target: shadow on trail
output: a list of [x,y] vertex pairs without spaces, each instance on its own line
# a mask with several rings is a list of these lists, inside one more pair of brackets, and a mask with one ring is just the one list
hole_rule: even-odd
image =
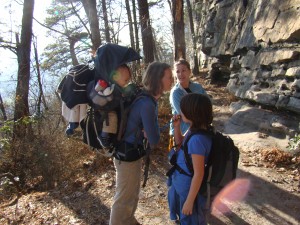
[[[78,188],[70,193],[63,196],[55,193],[51,193],[51,197],[58,200],[67,207],[74,212],[74,218],[67,218],[67,216],[72,217],[66,214],[66,221],[68,221],[68,224],[72,224],[99,225],[107,225],[109,220],[110,210],[107,206],[103,204],[99,196],[95,196],[82,188]],[[59,222],[64,222],[63,220]]]
[[[108,198],[112,198],[109,195],[110,191],[114,193],[114,183],[110,183],[106,178],[101,179],[105,175],[109,177],[114,176],[114,170],[113,163],[106,158],[97,154],[95,159],[92,164],[86,166],[86,177],[83,175],[65,188],[68,190],[59,190],[55,192],[51,192],[51,197],[57,200],[66,207],[70,210],[73,211],[73,215],[69,213],[66,215],[66,219],[67,223],[62,223],[66,221],[59,221],[63,224],[71,224],[94,225],[109,225],[110,209],[106,203]],[[72,217],[74,218],[68,218],[68,216]],[[60,193],[64,193],[63,195]]]
[[[248,216],[253,222],[253,218],[260,218],[266,221],[270,224],[275,224],[288,225],[295,224],[295,225],[300,223],[300,197],[287,191],[282,189],[266,180],[254,175],[241,170],[238,170],[238,178],[248,178],[251,182],[251,186],[248,194],[244,202],[247,206],[251,208],[249,212],[241,212],[246,209],[242,206],[237,210]],[[246,224],[250,224],[234,212],[233,212],[227,215],[226,214],[227,220],[231,220],[231,224],[248,225]],[[211,224],[218,225],[229,224],[219,218],[212,216],[210,220]],[[257,224],[261,224],[261,221],[257,221]],[[257,215],[253,215],[253,210],[254,212]]]

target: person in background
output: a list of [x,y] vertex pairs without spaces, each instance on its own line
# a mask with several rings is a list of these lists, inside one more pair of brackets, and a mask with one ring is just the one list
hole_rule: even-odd
[[[198,193],[204,176],[205,164],[207,163],[212,143],[211,136],[204,133],[197,133],[190,137],[187,143],[188,155],[191,159],[193,167],[193,174],[188,168],[186,162],[184,151],[181,147],[177,147],[174,153],[176,157],[175,159],[178,166],[171,176],[171,180],[168,195],[168,200],[170,212],[170,219],[174,221],[179,221],[181,225],[206,225],[206,210],[205,206],[206,202],[206,198]],[[175,142],[181,146],[185,146],[185,140],[193,133],[202,130],[210,131],[212,128],[211,124],[213,120],[211,99],[207,95],[192,93],[184,96],[180,103],[181,115],[174,115],[172,119],[173,122]],[[185,135],[183,135],[180,128],[181,120],[190,126]]]
[[[193,93],[206,94],[206,92],[202,86],[198,83],[190,81],[191,75],[192,75],[189,62],[184,59],[180,59],[174,63],[174,70],[176,77],[177,82],[176,82],[175,86],[171,89],[170,96],[169,98],[172,111],[172,115],[180,115],[180,102],[183,96],[189,93]],[[174,132],[173,124],[171,123],[170,123],[170,142],[169,149],[170,149],[178,143],[174,143],[174,138],[173,140]],[[183,121],[181,121],[180,127],[183,134],[188,130],[189,126],[188,124]]]
[[143,88],[143,96],[134,102],[129,113],[123,141],[120,145],[116,147],[116,151],[114,160],[114,164],[116,171],[116,189],[111,210],[109,225],[137,225],[139,224],[134,215],[137,208],[139,198],[140,186],[142,171],[142,159],[146,152],[143,146],[143,141],[146,136],[152,150],[159,143],[160,134],[158,120],[158,110],[157,101],[165,91],[169,91],[171,88],[173,83],[173,79],[171,67],[167,63],[153,62],[148,67],[142,78]]

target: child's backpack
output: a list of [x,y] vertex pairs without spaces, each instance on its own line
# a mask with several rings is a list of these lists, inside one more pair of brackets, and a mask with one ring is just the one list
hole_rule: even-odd
[[193,174],[193,167],[191,157],[188,153],[188,142],[191,137],[196,134],[204,134],[212,136],[212,145],[207,164],[205,167],[205,171],[203,180],[199,191],[202,195],[207,197],[207,207],[210,203],[210,200],[214,198],[226,185],[236,178],[236,174],[238,166],[239,156],[239,150],[234,144],[233,140],[228,136],[224,135],[218,131],[196,131],[198,132],[193,132],[188,136],[183,145],[183,149],[187,166],[191,173]]

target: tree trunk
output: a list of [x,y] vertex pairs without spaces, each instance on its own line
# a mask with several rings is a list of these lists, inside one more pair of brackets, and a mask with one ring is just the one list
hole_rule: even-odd
[[110,30],[109,26],[107,13],[106,0],[102,0],[102,5],[103,17],[105,28],[105,34],[106,42],[109,43],[111,42],[110,34]]
[[134,20],[134,24],[135,40],[135,49],[138,53],[140,52],[139,39],[138,25],[136,11],[137,11],[136,8],[136,4],[135,0],[132,0],[132,4],[133,10],[132,8]]
[[19,42],[18,37],[16,37],[17,41],[17,48],[18,70],[17,85],[16,89],[15,106],[14,119],[15,121],[21,118],[29,115],[29,111],[28,98],[29,91],[30,69],[30,57],[32,37],[32,25],[34,5],[34,0],[24,0],[23,11],[21,37],[21,42]]
[[[135,3],[133,0],[133,14],[135,19],[135,22],[133,23],[129,1],[130,0],[125,0],[126,5],[126,9],[128,17],[129,29],[130,39],[131,47],[134,49],[136,49],[135,41],[134,36],[134,31],[133,26],[134,28],[134,25],[137,30],[136,17],[136,13],[134,10],[136,10]],[[137,81],[138,79],[139,81],[138,75],[138,71],[139,59],[138,62],[132,62],[132,68],[133,80]],[[138,35],[138,31],[136,31],[135,35]]]
[[3,115],[3,120],[6,121],[7,119],[7,117],[4,105],[1,94],[0,95],[0,109]]
[[187,4],[188,13],[189,17],[190,27],[192,37],[193,47],[193,54],[194,66],[192,70],[192,71],[194,75],[198,75],[200,74],[199,70],[198,57],[197,52],[197,48],[196,37],[194,29],[193,16],[192,9],[191,5],[190,0],[186,0]]
[[33,41],[34,51],[35,58],[37,73],[37,77],[39,89],[39,93],[37,107],[37,113],[40,117],[41,113],[41,103],[43,102],[45,109],[45,110],[49,110],[48,109],[46,102],[45,97],[43,93],[43,89],[42,84],[40,70],[39,60],[38,56],[36,40],[34,43]]
[[154,57],[156,61],[161,61],[161,57],[159,57],[159,53],[157,47],[158,43],[156,35],[156,34],[153,30],[153,34],[154,46],[153,53],[154,51]]
[[154,61],[154,52],[153,54],[154,47],[154,43],[152,31],[149,14],[148,1],[146,0],[139,0],[138,2],[140,19],[141,29],[142,38],[144,57],[144,61],[146,65]]
[[96,0],[81,0],[82,3],[84,7],[87,17],[89,21],[91,33],[92,49],[92,50],[94,53],[101,44],[101,39],[99,27],[99,22],[97,12],[96,4]]
[[[117,14],[114,10],[113,4],[114,6],[114,1],[107,1],[107,5],[108,17],[109,17],[108,21],[110,26],[111,42],[112,43],[118,44],[119,40],[119,36],[120,22],[120,14],[117,15]],[[116,22],[117,21],[119,22]]]
[[71,54],[72,64],[74,66],[79,64],[75,51],[75,45],[77,41],[77,40],[72,38],[68,38],[69,42],[70,54]]
[[185,41],[184,22],[183,4],[183,0],[172,0],[172,11],[173,25],[174,47],[174,57],[175,61],[176,61],[181,58],[187,59],[186,58],[186,48]]
[[130,40],[132,49],[133,48],[135,48],[134,41],[133,26],[133,24],[131,14],[130,6],[129,4],[129,0],[125,0],[126,5],[127,17],[128,15],[129,28]]

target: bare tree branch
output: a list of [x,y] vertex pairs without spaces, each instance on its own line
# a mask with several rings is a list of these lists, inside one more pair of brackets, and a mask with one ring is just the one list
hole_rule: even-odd
[[85,35],[86,37],[86,33],[83,34],[83,33],[80,34],[70,35],[67,33],[62,32],[51,27],[47,26],[44,24],[40,22],[34,18],[33,18],[37,23],[46,28],[50,30],[58,33],[62,35],[63,36],[67,37],[68,40],[71,40],[76,42],[78,41],[83,43],[86,44],[86,43],[81,40]]
[[10,45],[0,44],[0,48],[8,49],[9,50],[15,54],[17,54],[17,48],[15,47]]
[[46,28],[53,31],[58,33],[69,38],[71,38],[68,34],[61,32],[51,27],[47,26],[44,24],[40,22],[34,18],[33,18],[37,23]]
[[85,28],[90,38],[91,38],[91,34],[90,31],[86,25],[77,12],[77,11],[72,2],[73,1],[69,1],[75,14],[78,18],[82,24]]
[[36,40],[34,41],[33,42],[34,52],[35,56],[35,60],[37,72],[37,76],[39,89],[38,106],[38,112],[40,116],[40,105],[42,101],[44,105],[46,110],[48,110],[48,109],[45,98],[43,91],[41,79],[40,66],[38,57],[37,46]]

